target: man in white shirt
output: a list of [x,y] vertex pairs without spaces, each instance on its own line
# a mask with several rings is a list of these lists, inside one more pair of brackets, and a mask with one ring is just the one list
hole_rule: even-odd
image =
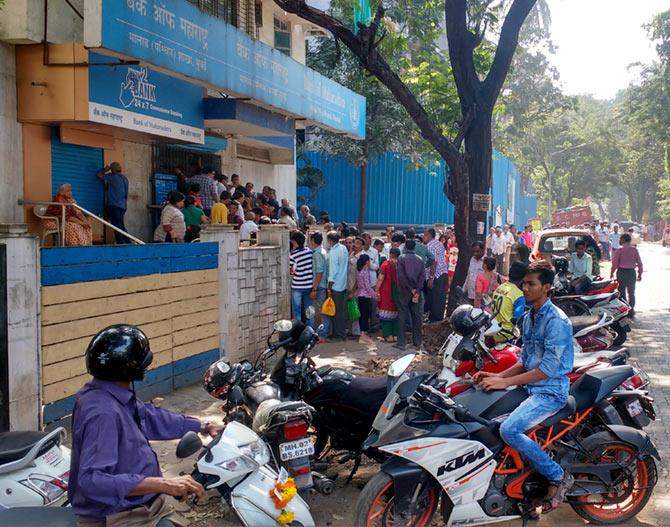
[[600,244],[603,255],[603,259],[608,260],[610,259],[610,247],[609,230],[606,222],[602,222],[597,230],[598,240]]
[[490,243],[491,255],[493,257],[496,259],[496,271],[502,273],[506,248],[506,238],[502,234],[502,230],[499,226],[495,228],[495,233],[491,239]]
[[483,271],[484,244],[479,241],[472,243],[471,250],[471,258],[469,263],[468,272],[463,288],[464,291],[470,301],[471,305],[474,301],[475,295],[475,287],[477,274]]
[[504,260],[502,269],[497,269],[502,275],[507,276],[509,272],[509,268],[510,264],[512,247],[515,242],[514,236],[510,230],[510,226],[506,223],[503,227],[503,231],[502,236],[505,241],[505,245]]
[[255,214],[250,211],[245,213],[245,219],[244,223],[240,227],[240,241],[247,241],[251,240],[251,235],[258,232],[258,225],[254,222]]
[[612,231],[609,235],[609,239],[612,259],[614,256],[614,252],[620,248],[621,246],[620,242],[620,238],[622,234],[619,230],[619,224],[613,224]]

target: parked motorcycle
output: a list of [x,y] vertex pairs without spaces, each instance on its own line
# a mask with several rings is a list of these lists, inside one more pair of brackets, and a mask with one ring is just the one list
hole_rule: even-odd
[[297,487],[285,470],[280,469],[279,474],[269,466],[272,454],[267,444],[253,431],[240,423],[230,422],[216,438],[204,447],[199,436],[193,432],[187,433],[178,444],[176,452],[178,458],[183,459],[200,452],[191,476],[207,490],[216,489],[220,494],[222,499],[236,514],[243,525],[248,527],[255,526],[292,525],[303,527],[311,527],[315,526],[309,507],[297,492]]
[[[547,494],[548,481],[527,466],[515,450],[503,443],[497,431],[500,422],[528,396],[524,388],[487,392],[472,389],[452,399],[429,385],[410,379],[396,386],[384,403],[365,446],[383,451],[390,457],[367,483],[357,501],[354,520],[355,527],[389,527],[400,524],[413,527],[429,526],[440,502],[442,519],[448,525],[471,526],[529,517]],[[571,387],[571,394],[565,407],[528,433],[535,440],[575,477],[575,484],[568,494],[567,501],[578,514],[589,522],[603,524],[625,522],[638,514],[650,498],[657,480],[658,451],[649,437],[642,431],[616,424],[590,434],[584,423],[590,413],[630,376],[630,366],[620,366],[587,373]]]
[[65,430],[61,427],[49,432],[33,431],[17,431],[0,433],[0,510],[18,507],[57,507],[67,505],[67,494],[70,464],[70,450],[62,444],[65,437]]
[[[552,257],[552,263],[556,272],[552,289],[555,296],[575,295],[574,288],[572,287],[571,276],[569,272],[569,260],[565,257]],[[592,281],[588,289],[584,294],[586,296],[601,294],[608,294],[618,291],[618,280],[607,280],[597,275]]]
[[265,362],[278,349],[291,343],[291,321],[279,321],[274,325],[273,331],[288,335],[273,345],[268,337],[268,349],[260,355],[254,364],[245,360],[230,366],[223,359],[213,363],[206,372],[203,380],[206,391],[212,396],[224,401],[224,422],[239,422],[251,428],[267,442],[273,453],[273,459],[278,462],[277,470],[284,468],[295,480],[300,491],[314,487],[326,495],[334,490],[333,482],[321,474],[312,472],[309,459],[314,453],[314,446],[308,432],[312,424],[312,414],[314,409],[302,401],[283,400],[280,388],[277,384],[268,381],[264,372]]
[[[478,371],[499,373],[516,364],[521,351],[517,346],[505,343],[489,348],[487,339],[499,333],[500,327],[494,318],[480,310],[459,307],[458,309],[468,311],[467,324],[452,323],[456,330],[446,340],[441,349],[443,360],[443,367],[436,379],[442,391],[453,397],[468,390],[472,385],[470,378]],[[611,424],[626,424],[641,429],[655,419],[655,411],[652,398],[646,389],[648,382],[646,374],[637,368],[633,368],[630,376],[608,401],[602,403],[590,419],[596,420],[594,426],[598,426],[602,423]],[[604,350],[592,353],[575,352],[573,370],[568,376],[572,384],[589,371],[628,363],[628,351],[624,348],[617,350]],[[582,327],[573,325],[574,336],[579,339],[592,332],[598,332],[608,319],[604,314],[594,325]]]

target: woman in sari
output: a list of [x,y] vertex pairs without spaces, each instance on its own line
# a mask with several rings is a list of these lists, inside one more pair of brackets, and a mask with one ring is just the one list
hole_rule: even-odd
[[379,272],[376,288],[378,303],[377,315],[380,320],[382,333],[382,339],[387,342],[392,342],[397,340],[398,330],[397,324],[398,310],[393,298],[396,296],[397,280],[396,265],[401,252],[398,248],[392,247],[389,252],[390,258],[381,265]]
[[[75,207],[69,206],[62,207],[57,205],[50,205],[46,212],[47,216],[57,217],[61,222],[63,217],[62,208],[65,208],[65,238],[62,243],[67,246],[87,246],[92,245],[92,230],[91,225],[88,220],[80,210]],[[53,197],[53,202],[77,204],[72,195],[72,187],[70,183],[65,183],[59,186],[57,194]],[[51,220],[45,220],[45,228],[50,230],[55,228],[55,221]]]

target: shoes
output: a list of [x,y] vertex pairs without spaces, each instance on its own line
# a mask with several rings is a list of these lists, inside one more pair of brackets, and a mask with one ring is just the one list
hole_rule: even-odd
[[401,345],[397,343],[393,345],[393,348],[395,348],[402,351],[405,351],[406,347],[405,345]]
[[550,487],[555,487],[555,493],[551,496],[547,496],[547,500],[543,507],[543,512],[546,513],[558,508],[564,501],[568,493],[574,484],[574,477],[569,472],[565,471],[560,481],[549,481]]

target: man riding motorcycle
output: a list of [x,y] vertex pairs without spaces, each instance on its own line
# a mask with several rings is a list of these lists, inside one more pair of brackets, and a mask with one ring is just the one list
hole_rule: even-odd
[[163,494],[179,497],[194,494],[200,497],[205,493],[203,487],[189,476],[166,478],[162,476],[156,455],[149,444],[149,440],[178,439],[190,430],[216,436],[224,427],[209,423],[202,423],[196,418],[179,415],[137,400],[133,383],[142,379],[153,358],[148,339],[140,329],[131,325],[113,325],[102,330],[91,341],[86,351],[86,369],[94,378],[77,393],[72,422],[73,440],[68,495],[80,526],[93,527],[134,527],[138,526],[167,527],[187,525],[164,499]]
[[530,396],[507,417],[500,427],[500,435],[505,442],[514,448],[533,465],[537,472],[545,476],[550,483],[545,512],[555,509],[562,503],[574,482],[574,478],[557,463],[534,441],[524,434],[564,407],[568,399],[569,381],[567,377],[573,366],[573,344],[571,323],[565,314],[551,303],[548,297],[554,278],[554,270],[550,263],[542,260],[530,264],[523,279],[523,291],[526,302],[533,307],[523,320],[523,347],[520,362],[500,373],[478,372],[473,378],[483,390],[503,390],[510,386],[524,386]]

